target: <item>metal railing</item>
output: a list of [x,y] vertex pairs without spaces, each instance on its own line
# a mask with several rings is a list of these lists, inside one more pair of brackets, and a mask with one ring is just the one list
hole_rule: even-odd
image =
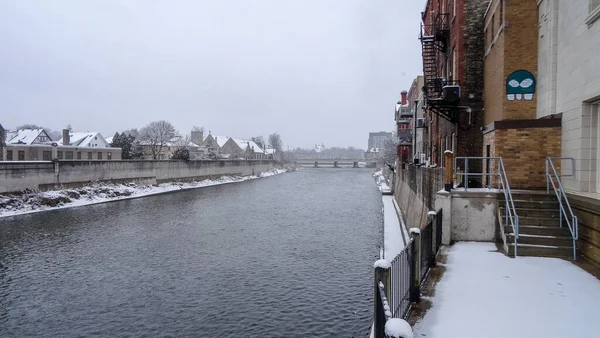
[[[563,218],[565,219],[573,240],[573,259],[576,260],[576,242],[578,238],[578,219],[571,207],[561,181],[561,177],[566,176],[574,176],[575,160],[574,158],[562,157],[546,157],[546,176],[547,194],[550,194],[550,186],[551,184],[559,203],[560,211],[560,227],[563,227]],[[566,174],[558,173],[554,164],[553,160],[567,160],[571,161],[571,174]]]
[[390,271],[390,301],[391,317],[404,318],[408,312],[411,303],[409,298],[411,269],[412,252],[414,241],[411,239],[406,246],[392,261]]
[[[510,186],[502,158],[503,157],[455,157],[454,162],[454,177],[463,176],[464,188],[466,192],[468,189],[469,176],[473,176],[497,178],[498,189],[501,190],[504,195],[505,201],[505,223],[510,223],[514,236],[514,256],[517,257],[517,246],[519,234],[519,217],[517,214]],[[469,160],[485,161],[486,165],[486,172],[469,172]],[[464,160],[464,172],[458,173],[457,175],[457,160]],[[498,170],[489,170],[492,165],[493,160]]]

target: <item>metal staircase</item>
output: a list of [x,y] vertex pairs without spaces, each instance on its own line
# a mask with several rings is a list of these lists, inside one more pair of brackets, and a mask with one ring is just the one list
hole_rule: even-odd
[[431,24],[421,24],[420,38],[422,46],[422,53],[424,84],[423,91],[427,109],[444,118],[454,123],[458,122],[458,115],[460,110],[468,108],[458,106],[460,99],[460,88],[457,81],[448,79],[442,74],[441,65],[446,63],[450,37],[449,20],[449,14],[445,13],[441,13],[436,15]]

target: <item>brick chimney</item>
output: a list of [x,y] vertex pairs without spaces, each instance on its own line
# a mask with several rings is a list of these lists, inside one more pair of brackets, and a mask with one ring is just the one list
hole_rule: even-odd
[[70,145],[70,130],[68,129],[63,129],[62,132],[62,145]]
[[402,105],[406,105],[407,103],[407,91],[402,91],[401,94],[401,103]]

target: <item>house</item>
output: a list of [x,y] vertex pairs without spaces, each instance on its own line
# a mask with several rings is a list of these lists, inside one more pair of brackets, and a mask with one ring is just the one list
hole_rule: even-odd
[[104,148],[109,147],[109,143],[100,133],[96,132],[73,132],[65,129],[63,132],[63,137],[57,142],[63,145],[69,145],[77,147],[99,147]]
[[223,153],[221,149],[229,139],[229,137],[223,136],[213,136],[209,131],[209,134],[204,140],[201,145],[201,147],[207,149],[208,154],[219,154]]
[[256,159],[263,159],[266,157],[264,151],[254,142],[250,140],[239,139],[235,138],[229,138],[221,148],[222,153],[230,154],[233,158]]
[[45,130],[41,129],[23,129],[21,130],[17,130],[16,134],[15,134],[7,141],[7,145],[23,145],[42,144],[47,143],[52,141],[50,137]]
[[421,14],[422,26],[420,37],[422,47],[423,65],[424,126],[423,145],[428,161],[432,164],[443,165],[443,155],[446,150],[453,150],[456,156],[482,156],[482,146],[483,72],[483,15],[490,0],[427,0],[425,8]]

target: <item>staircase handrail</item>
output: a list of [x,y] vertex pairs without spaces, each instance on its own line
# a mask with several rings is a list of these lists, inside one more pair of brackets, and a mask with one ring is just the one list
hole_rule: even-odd
[[[458,174],[459,175],[463,176],[465,191],[468,191],[468,182],[469,176],[479,176],[483,175],[488,176],[498,176],[498,184],[499,190],[501,189],[504,195],[506,205],[505,206],[505,219],[507,223],[510,222],[510,225],[513,231],[514,243],[514,256],[517,257],[517,246],[519,235],[519,217],[516,210],[512,193],[504,165],[502,157],[454,157],[454,177],[457,177],[457,164],[457,160],[465,160],[465,171]],[[490,164],[492,160],[498,161],[498,169],[497,173],[469,173],[468,160],[480,160],[484,161],[489,160]]]
[[[567,196],[564,190],[561,180],[561,176],[574,176],[575,159],[568,157],[546,157],[546,173],[547,195],[549,192],[551,184],[559,203],[560,208],[560,227],[563,227],[563,215],[572,237],[573,243],[573,259],[576,260],[576,242],[578,239],[578,219],[572,209]],[[558,173],[554,164],[553,160],[571,160],[571,174],[560,174]],[[555,184],[555,179],[558,184]]]

